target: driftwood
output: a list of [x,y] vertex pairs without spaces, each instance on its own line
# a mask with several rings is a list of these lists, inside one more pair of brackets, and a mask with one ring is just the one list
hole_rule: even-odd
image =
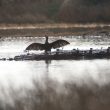
[[[109,60],[110,56],[110,49],[109,47],[106,49],[95,49],[97,50],[90,48],[90,50],[81,50],[75,49],[71,50],[67,50],[63,51],[65,50],[60,50],[58,49],[57,51],[53,52],[49,52],[45,54],[46,53],[36,54],[28,54],[30,53],[23,55],[19,55],[14,57],[13,60],[64,60],[71,59],[75,60],[82,59],[99,59],[108,58]],[[12,60],[11,58],[10,60]]]

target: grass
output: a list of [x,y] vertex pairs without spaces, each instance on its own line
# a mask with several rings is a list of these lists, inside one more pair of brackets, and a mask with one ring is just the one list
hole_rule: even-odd
[[71,82],[69,82],[62,84],[56,81],[54,81],[48,78],[45,78],[42,83],[39,83],[35,81],[33,82],[34,84],[34,88],[29,90],[30,89],[25,89],[15,90],[11,88],[10,91],[11,98],[13,99],[13,104],[6,103],[4,104],[5,106],[2,105],[4,103],[1,103],[1,106],[0,110],[109,110],[110,106],[110,84],[99,86],[96,84],[92,82],[91,81],[91,86],[85,85],[77,85]]

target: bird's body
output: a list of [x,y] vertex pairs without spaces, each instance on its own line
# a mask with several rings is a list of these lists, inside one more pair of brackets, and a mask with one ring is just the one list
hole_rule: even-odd
[[51,51],[51,47],[52,48],[49,42],[48,41],[48,37],[46,35],[46,40],[44,46],[45,53],[48,53],[46,52]]
[[44,44],[38,43],[33,43],[29,45],[26,49],[27,50],[45,50],[45,53],[48,53],[49,50],[50,52],[53,47],[54,49],[57,48],[64,46],[70,43],[65,40],[60,39],[60,40],[55,41],[51,43],[48,42],[48,38],[46,35],[46,40]]

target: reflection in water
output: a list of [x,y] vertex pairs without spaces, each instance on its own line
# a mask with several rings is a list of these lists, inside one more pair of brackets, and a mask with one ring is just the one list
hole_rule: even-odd
[[32,86],[31,80],[34,78],[35,80],[43,82],[42,78],[47,77],[51,78],[54,80],[56,80],[62,83],[62,82],[66,82],[71,81],[75,83],[80,85],[82,84],[86,84],[88,85],[92,83],[92,82],[97,84],[99,85],[103,85],[107,83],[109,83],[110,77],[109,79],[110,67],[110,60],[86,60],[78,61],[74,60],[68,61],[64,60],[66,61],[51,61],[51,63],[46,61],[11,61],[13,62],[7,61],[1,61],[0,64],[0,84],[4,86],[8,86],[12,84],[16,87],[28,85],[27,88]]
[[[40,104],[40,106],[48,107],[44,101],[49,102],[52,100],[51,104],[57,105],[56,106],[52,106],[52,109],[57,106],[57,107],[68,105],[67,107],[71,106],[72,107],[81,107],[81,109],[77,110],[82,110],[82,106],[83,108],[84,106],[83,110],[90,110],[92,109],[86,109],[85,107],[88,106],[89,108],[94,107],[99,109],[102,105],[102,102],[99,101],[103,101],[103,103],[108,104],[109,102],[109,94],[110,86],[109,88],[110,80],[110,60],[82,60],[80,61],[76,60],[72,60],[56,61],[54,60],[50,62],[46,61],[1,61],[0,64],[0,90],[2,86],[4,89],[2,90],[0,95],[2,102],[10,103],[14,101],[11,100],[14,100],[16,105],[19,109],[17,110],[21,110],[23,109],[19,108],[19,102],[24,108],[25,104],[29,107],[29,108],[35,106],[37,107],[35,102],[39,99],[41,103],[37,102],[37,104]],[[22,88],[28,89],[33,88],[34,85],[36,88],[28,93],[23,89],[18,89],[19,87]],[[43,84],[46,83],[47,89],[43,89],[42,86],[38,86]],[[55,90],[59,90],[57,92],[59,93],[60,91],[64,93],[62,94],[56,94]],[[32,80],[36,80],[34,81],[40,84],[33,85],[33,84]],[[28,103],[29,103],[33,104],[32,105],[31,107]],[[19,91],[13,91],[13,87],[14,89]],[[67,83],[67,85],[63,85],[63,84]],[[10,87],[12,87],[10,93]],[[41,108],[40,110],[46,110]],[[59,109],[54,109],[57,110],[61,110]],[[92,110],[97,110],[98,109],[94,109]],[[51,81],[47,80],[51,79]],[[105,108],[101,109],[105,110]],[[15,107],[14,110],[16,110]],[[33,109],[28,109],[31,110]],[[64,110],[66,109],[61,109]],[[69,109],[72,110],[74,109]]]

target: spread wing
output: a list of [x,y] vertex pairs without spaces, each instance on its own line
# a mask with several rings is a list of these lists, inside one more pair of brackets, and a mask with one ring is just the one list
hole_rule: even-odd
[[44,44],[38,43],[33,43],[29,45],[26,49],[27,50],[44,50]]
[[55,41],[51,43],[50,42],[51,48],[55,48],[53,49],[58,48],[59,48],[66,45],[70,44],[68,41],[60,39],[60,40]]

